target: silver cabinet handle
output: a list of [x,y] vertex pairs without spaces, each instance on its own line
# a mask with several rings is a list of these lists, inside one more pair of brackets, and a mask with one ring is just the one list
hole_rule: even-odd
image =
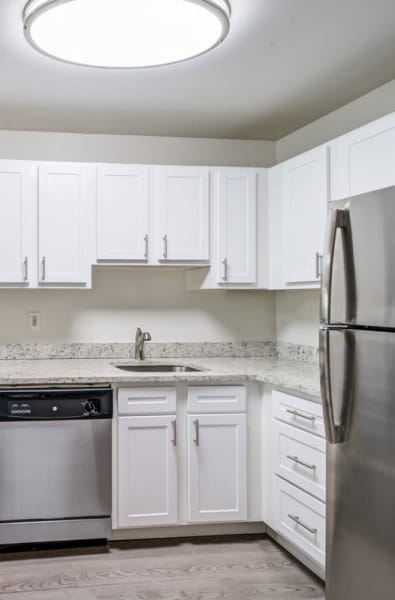
[[302,521],[299,516],[288,514],[288,517],[298,525],[300,526],[312,534],[317,534],[317,529],[309,526]]
[[45,281],[46,277],[46,258],[47,257],[43,256],[42,261],[42,278],[41,276],[42,281]]
[[195,427],[195,439],[193,440],[197,447],[198,446],[200,445],[200,436],[199,425],[199,421],[198,419],[194,421],[193,422],[193,423]]
[[28,281],[28,257],[26,256],[23,263],[24,269],[24,281]]
[[287,455],[286,456],[287,458],[297,464],[307,468],[308,469],[312,470],[316,470],[317,466],[315,465],[310,464],[306,463],[298,458],[297,456]]
[[163,237],[163,242],[164,246],[163,253],[163,258],[167,259],[168,255],[168,237],[166,233]]
[[177,421],[175,420],[172,421],[173,435],[172,444],[175,446],[177,446]]
[[222,280],[226,282],[228,279],[228,259],[226,258],[222,261],[223,269],[223,273]]
[[313,422],[317,419],[316,418],[315,416],[305,414],[293,409],[286,409],[286,411],[294,416],[308,420],[312,422]]
[[321,262],[323,257],[322,256],[319,252],[316,252],[315,257],[315,264],[316,278],[319,279],[321,278]]
[[149,237],[147,233],[144,237],[145,249],[144,254],[144,258],[148,258],[149,252]]

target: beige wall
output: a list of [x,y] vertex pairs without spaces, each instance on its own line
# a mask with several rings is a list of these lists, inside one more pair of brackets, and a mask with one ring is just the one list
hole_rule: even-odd
[[395,79],[388,83],[300,129],[278,141],[276,145],[277,162],[280,162],[350,131],[385,115],[395,111]]
[[[182,342],[263,340],[275,338],[275,294],[270,292],[190,292],[185,289],[185,271],[176,269],[152,269],[110,268],[101,267],[93,269],[93,290],[0,290],[0,343],[14,343],[40,341],[86,342],[127,342],[133,339],[137,325],[151,332],[153,341],[160,342],[178,341]],[[28,311],[41,311],[41,331],[32,333],[28,330]]]
[[319,290],[289,290],[276,292],[276,329],[277,341],[282,342],[318,346],[319,310]]
[[153,164],[168,164],[246,166],[266,167],[275,164],[275,142],[242,140],[159,137],[124,135],[78,134],[68,133],[13,131],[0,130],[0,157],[5,159],[110,162],[121,162]]

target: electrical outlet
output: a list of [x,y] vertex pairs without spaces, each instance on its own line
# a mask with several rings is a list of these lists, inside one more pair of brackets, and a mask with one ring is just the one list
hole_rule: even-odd
[[40,330],[41,324],[41,319],[40,312],[30,312],[29,315],[29,327],[30,331],[36,331]]

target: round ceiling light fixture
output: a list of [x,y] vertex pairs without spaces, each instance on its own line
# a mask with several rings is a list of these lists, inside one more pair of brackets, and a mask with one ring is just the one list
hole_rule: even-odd
[[25,37],[34,48],[49,57],[77,65],[108,68],[140,68],[171,64],[199,56],[220,44],[228,34],[230,26],[230,6],[228,0],[30,0],[25,6],[23,17]]

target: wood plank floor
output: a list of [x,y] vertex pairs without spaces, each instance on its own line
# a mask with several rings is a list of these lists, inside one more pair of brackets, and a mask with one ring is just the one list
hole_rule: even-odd
[[109,547],[66,548],[26,552],[0,553],[0,600],[250,600],[298,600],[302,599],[324,600],[324,591],[320,581],[306,571],[287,553],[266,537],[248,536],[220,538],[112,543]]

